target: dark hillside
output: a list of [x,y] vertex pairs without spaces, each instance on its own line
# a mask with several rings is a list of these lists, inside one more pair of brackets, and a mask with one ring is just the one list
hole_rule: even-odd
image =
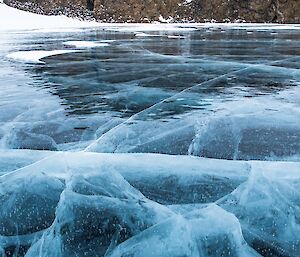
[[108,0],[53,0],[49,1],[39,0],[5,0],[6,3],[12,6],[38,13],[49,14],[65,14],[69,16],[76,16],[85,19],[94,18],[98,20],[112,22],[146,22],[159,20],[160,16],[164,18],[179,22],[186,21],[204,22],[214,20],[218,22],[237,21],[256,22],[296,23],[300,23],[300,0],[203,0]]

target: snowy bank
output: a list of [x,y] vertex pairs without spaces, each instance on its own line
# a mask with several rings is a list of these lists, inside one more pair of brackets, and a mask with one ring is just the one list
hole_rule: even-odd
[[96,26],[98,24],[95,22],[89,22],[81,21],[63,16],[47,16],[31,13],[13,8],[6,5],[0,3],[0,31],[8,31],[12,30],[16,31],[25,30],[39,30],[43,29],[44,30],[48,29],[51,30],[55,29],[56,31],[74,28],[84,28]]
[[157,31],[190,32],[199,29],[206,29],[210,28],[215,29],[232,29],[255,30],[287,30],[285,29],[300,30],[300,24],[289,24],[285,25],[279,24],[266,24],[232,23],[168,23],[170,24],[162,23],[141,24],[135,23],[130,24],[122,23],[103,23],[88,21],[82,21],[64,16],[47,16],[31,13],[13,8],[1,3],[0,4],[0,31],[13,31],[36,30],[40,32],[66,32],[64,31],[72,32],[73,28],[75,33],[78,29],[91,28],[100,28],[112,31],[125,32],[138,32]]

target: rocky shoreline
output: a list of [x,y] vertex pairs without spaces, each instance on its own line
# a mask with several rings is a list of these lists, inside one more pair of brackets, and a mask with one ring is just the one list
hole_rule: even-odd
[[168,22],[248,22],[285,23],[300,23],[300,4],[299,0],[235,0],[176,0],[54,0],[50,1],[36,0],[4,0],[5,3],[16,8],[40,14],[53,15],[59,15],[63,14],[71,17],[75,17],[84,20],[95,20],[105,22],[151,22],[155,21]]

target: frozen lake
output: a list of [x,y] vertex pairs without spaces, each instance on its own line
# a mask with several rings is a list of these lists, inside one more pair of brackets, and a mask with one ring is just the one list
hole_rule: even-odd
[[[105,152],[141,152],[179,154],[190,154],[208,157],[231,159],[274,159],[296,158],[300,152],[299,93],[300,74],[299,70],[300,36],[298,31],[288,30],[281,31],[265,30],[225,30],[213,28],[190,31],[156,32],[140,32],[99,30],[85,30],[55,33],[39,32],[27,34],[18,33],[1,35],[1,61],[0,65],[1,79],[1,125],[0,140],[1,148],[14,148],[57,150],[82,150],[87,147],[90,151]],[[77,50],[42,59],[41,63],[36,63],[39,53],[33,52],[32,55],[18,51],[41,51],[53,54],[58,50]]]
[[195,256],[252,257],[256,256],[277,257],[300,257],[300,194],[300,30],[287,29],[203,27],[192,25],[155,31],[113,26],[108,28],[68,29],[64,31],[36,30],[29,32],[0,32],[0,256],[109,256],[170,257]]

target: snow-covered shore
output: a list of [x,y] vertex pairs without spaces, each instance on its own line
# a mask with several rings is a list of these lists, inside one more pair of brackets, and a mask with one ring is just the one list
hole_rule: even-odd
[[47,16],[31,13],[16,9],[0,3],[0,31],[17,30],[24,30],[47,29],[52,29],[57,28],[55,29],[78,28],[91,27],[97,25],[96,22],[89,22],[81,21],[63,16]]
[[244,23],[168,23],[152,23],[146,24],[130,23],[132,24],[124,23],[101,23],[93,21],[82,21],[64,16],[48,16],[31,13],[10,7],[0,2],[0,32],[7,31],[29,31],[36,30],[45,32],[50,31],[63,31],[77,28],[91,28],[100,27],[104,29],[127,32],[159,31],[188,31],[201,28],[224,29],[242,29],[251,30],[255,29],[264,30],[269,30],[300,29],[300,24],[266,24]]

